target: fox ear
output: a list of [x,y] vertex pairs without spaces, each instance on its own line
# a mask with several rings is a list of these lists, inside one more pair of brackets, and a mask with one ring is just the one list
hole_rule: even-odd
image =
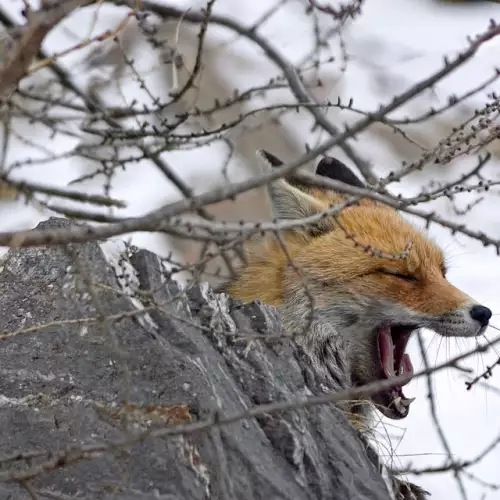
[[318,164],[316,170],[316,174],[321,176],[340,181],[352,186],[364,188],[367,186],[341,161],[333,157],[324,157]]
[[[267,185],[273,209],[274,214],[277,219],[299,219],[323,212],[329,207],[320,201],[299,189],[291,185],[283,179],[280,179]],[[257,156],[266,171],[278,166],[283,165],[283,162],[269,152],[261,149],[257,151]],[[326,231],[328,226],[327,221],[323,220],[315,224],[307,227],[305,230],[311,234],[317,235]]]

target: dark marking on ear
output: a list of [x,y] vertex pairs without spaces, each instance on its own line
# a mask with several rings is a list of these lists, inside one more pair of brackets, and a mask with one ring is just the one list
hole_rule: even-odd
[[269,152],[263,149],[260,149],[259,152],[270,165],[272,167],[278,167],[283,165],[284,163],[278,158]]
[[[282,161],[274,155],[264,149],[260,149],[257,153],[265,163],[268,166],[272,169],[284,165],[283,161]],[[308,186],[302,182],[297,181],[293,174],[283,178],[291,185],[297,188],[302,189]]]
[[357,187],[366,188],[365,184],[341,161],[333,157],[324,157],[319,163],[316,170],[316,174],[325,177],[343,182],[346,184]]

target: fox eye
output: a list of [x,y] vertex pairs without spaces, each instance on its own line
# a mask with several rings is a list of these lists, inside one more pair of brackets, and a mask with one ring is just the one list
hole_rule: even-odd
[[384,274],[388,275],[410,282],[416,282],[417,278],[411,275],[407,275],[399,273],[387,271],[388,270],[383,270],[383,269],[379,271]]

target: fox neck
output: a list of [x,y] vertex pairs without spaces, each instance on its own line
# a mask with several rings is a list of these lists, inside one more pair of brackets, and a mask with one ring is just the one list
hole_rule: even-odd
[[[315,308],[313,313],[312,303],[304,285],[301,281],[291,289],[286,278],[287,274],[296,271],[290,268],[289,257],[293,258],[296,241],[287,241],[288,256],[272,241],[266,240],[257,246],[249,245],[247,254],[248,264],[232,282],[226,284],[222,289],[235,298],[247,302],[258,299],[267,304],[278,308],[287,331],[302,349],[303,355],[308,357],[308,364],[313,365],[313,374],[309,374],[308,384],[315,393],[345,391],[357,384],[352,378],[351,364],[354,360],[358,331],[353,335],[349,328],[349,318],[331,306]],[[368,401],[356,401],[339,402],[336,406],[343,411],[355,428],[365,431],[371,419],[373,407]],[[312,290],[314,296],[322,295],[320,290]],[[311,287],[318,286],[310,282]],[[307,335],[302,334],[307,330]]]
[[[312,365],[313,372],[307,381],[308,385],[316,394],[345,391],[357,385],[353,377],[352,363],[355,363],[356,337],[349,334],[349,328],[345,329],[345,322],[332,310],[319,309],[315,310],[311,318],[311,305],[307,297],[295,296],[291,300],[287,299],[278,307],[287,330],[291,334],[295,334],[294,340],[302,349],[303,355],[308,357],[308,364]],[[370,401],[349,399],[337,402],[336,406],[344,413],[351,424],[359,431],[366,432],[370,431],[373,418],[373,406]],[[307,328],[307,335],[302,334]]]

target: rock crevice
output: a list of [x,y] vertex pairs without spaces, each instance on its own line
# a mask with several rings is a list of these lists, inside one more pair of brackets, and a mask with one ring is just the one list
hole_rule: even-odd
[[[279,338],[282,328],[277,310],[258,302],[244,305],[211,290],[205,283],[184,291],[165,276],[159,257],[145,250],[132,251],[116,242],[65,247],[33,248],[10,250],[0,270],[0,432],[0,498],[22,500],[32,498],[21,478],[42,498],[93,499],[180,499],[388,500],[388,489],[355,430],[349,426],[343,414],[330,404],[267,414],[178,436],[146,437],[128,447],[112,447],[85,455],[86,447],[122,442],[130,434],[239,413],[256,405],[304,397],[316,392],[304,379],[304,360],[294,343]],[[66,220],[50,219],[37,228],[70,227]]]

